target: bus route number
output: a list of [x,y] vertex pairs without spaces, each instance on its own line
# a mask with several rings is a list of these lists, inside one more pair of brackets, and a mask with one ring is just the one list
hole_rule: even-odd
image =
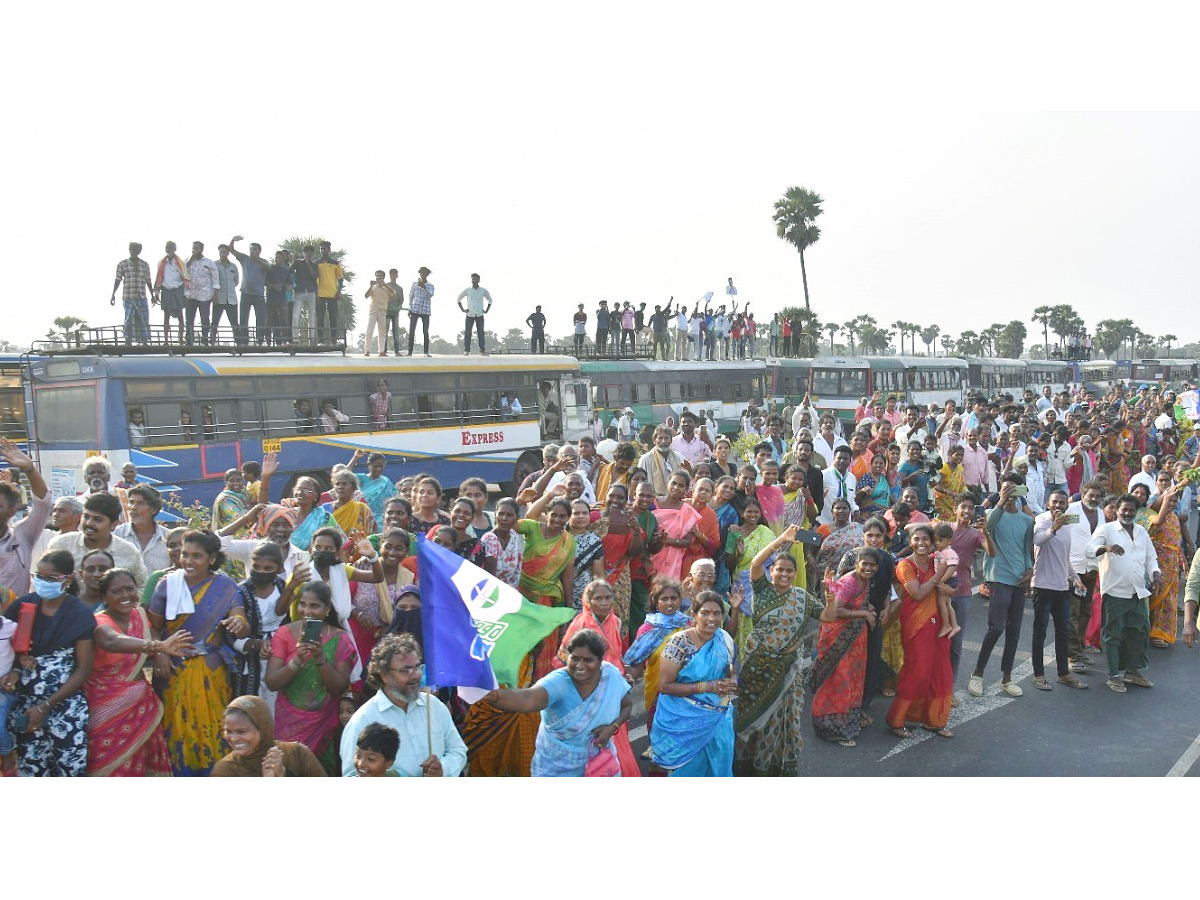
[[271,453],[280,453],[282,444],[281,439],[264,439],[262,443],[264,454]]

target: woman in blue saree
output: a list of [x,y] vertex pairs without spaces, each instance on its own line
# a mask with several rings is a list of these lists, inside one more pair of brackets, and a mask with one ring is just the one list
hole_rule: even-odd
[[617,668],[603,659],[608,644],[600,634],[590,629],[582,629],[566,644],[567,666],[551,672],[529,688],[492,691],[482,699],[505,712],[541,712],[542,721],[538,731],[531,768],[533,777],[580,777],[591,766],[618,777],[620,771],[612,736],[629,718],[632,708],[629,684]]
[[694,627],[677,632],[665,644],[660,665],[659,699],[651,734],[655,762],[674,776],[697,777],[732,777],[734,750],[734,713],[727,697],[736,690],[737,680],[733,673],[734,640],[722,628],[725,614],[724,603],[716,592],[706,591],[696,598]]
[[[717,518],[720,538],[720,548],[725,547],[729,531],[732,526],[739,524],[740,518],[738,510],[732,501],[736,491],[736,481],[731,477],[726,476],[717,479],[714,495],[710,505]],[[727,593],[731,586],[731,573],[727,567],[723,552],[714,556],[717,570],[717,576],[714,588],[717,592]]]

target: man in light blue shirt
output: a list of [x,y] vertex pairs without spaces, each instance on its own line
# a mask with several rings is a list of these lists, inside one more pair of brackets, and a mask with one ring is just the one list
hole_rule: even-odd
[[340,746],[343,777],[355,776],[354,756],[358,735],[369,723],[378,722],[394,728],[400,736],[400,748],[391,769],[399,775],[414,777],[458,777],[466,764],[467,749],[454,726],[448,708],[434,696],[421,690],[423,670],[420,647],[411,635],[386,635],[374,647],[368,669],[368,678],[381,690],[356,712],[344,728]]

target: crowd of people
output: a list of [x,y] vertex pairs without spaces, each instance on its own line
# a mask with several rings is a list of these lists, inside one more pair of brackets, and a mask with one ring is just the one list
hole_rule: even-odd
[[[797,775],[806,692],[815,735],[850,748],[886,700],[883,727],[906,739],[917,725],[946,739],[973,598],[987,598],[987,630],[965,688],[980,697],[992,653],[1002,639],[999,689],[1013,698],[1024,694],[1013,675],[1027,593],[1034,603],[1032,687],[1084,689],[1093,670],[1111,692],[1151,689],[1146,664],[1177,641],[1180,583],[1189,563],[1182,641],[1194,643],[1200,572],[1193,544],[1200,438],[1174,392],[1118,387],[1100,397],[1087,390],[974,399],[965,409],[902,407],[892,398],[864,398],[851,423],[819,412],[808,403],[746,410],[742,460],[731,441],[688,411],[654,428],[645,444],[629,426],[618,441],[551,444],[515,495],[489,503],[488,485],[469,477],[452,494],[428,473],[388,479],[383,455],[357,453],[331,470],[328,487],[304,476],[280,503],[270,502],[278,455],[228,471],[206,522],[170,529],[155,521],[164,499],[128,464],[117,482],[107,459],[89,459],[82,496],[54,498],[33,461],[8,440],[0,443],[11,476],[0,482],[0,747],[5,775],[317,776]],[[534,646],[515,679],[472,704],[425,678],[418,543],[435,542],[516,589],[531,603],[574,610],[575,619]],[[628,735],[636,690],[644,705],[650,746],[638,760]],[[1056,680],[1045,676],[1045,643],[1053,623]]]

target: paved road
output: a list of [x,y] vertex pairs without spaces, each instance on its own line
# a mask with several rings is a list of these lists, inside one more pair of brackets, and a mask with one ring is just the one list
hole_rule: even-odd
[[[1014,677],[1025,692],[1020,699],[998,692],[1000,644],[994,651],[985,676],[985,696],[975,699],[964,690],[986,626],[987,601],[977,597],[967,623],[962,666],[956,684],[960,704],[949,720],[956,737],[949,740],[918,731],[912,739],[897,740],[883,723],[889,700],[877,697],[871,709],[877,723],[864,731],[854,749],[821,740],[813,734],[806,696],[801,776],[1011,776],[1131,776],[1200,775],[1200,649],[1190,651],[1180,642],[1166,650],[1150,649],[1151,667],[1145,672],[1155,685],[1153,689],[1130,688],[1123,696],[1106,689],[1102,667],[1080,675],[1090,689],[1077,690],[1054,684],[1052,625],[1047,655],[1047,672],[1055,689],[1048,693],[1034,689],[1031,679],[1032,606],[1028,602]],[[631,729],[634,751],[639,755],[647,744],[639,683]]]

